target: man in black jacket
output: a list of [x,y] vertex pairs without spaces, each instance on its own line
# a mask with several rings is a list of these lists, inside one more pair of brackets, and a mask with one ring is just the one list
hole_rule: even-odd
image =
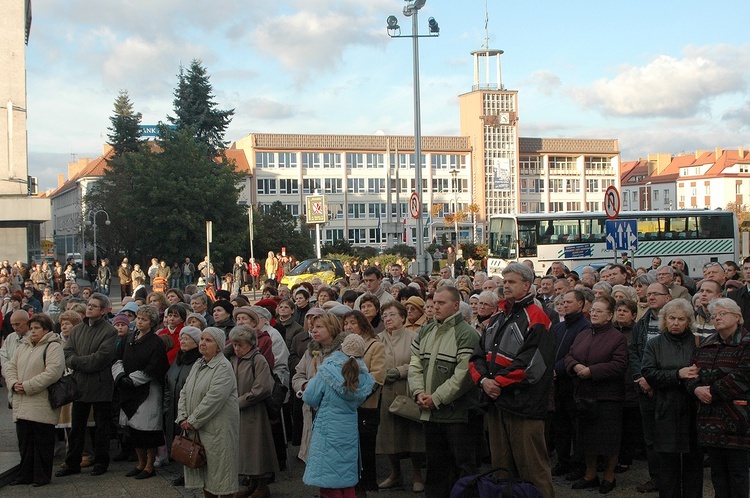
[[532,482],[539,488],[545,498],[553,497],[554,493],[544,434],[549,396],[552,384],[555,349],[555,338],[549,331],[550,320],[542,309],[536,305],[530,289],[535,277],[534,272],[525,265],[513,262],[503,270],[505,300],[500,303],[500,311],[493,316],[487,329],[471,357],[469,369],[472,378],[491,400],[487,416],[492,466],[518,470],[521,479]]
[[750,257],[748,257],[743,260],[743,272],[745,285],[741,288],[729,293],[727,297],[731,298],[739,305],[742,312],[743,320],[746,327],[750,322]]
[[586,301],[582,291],[573,290],[566,293],[563,298],[564,321],[559,323],[552,329],[555,335],[556,341],[555,368],[554,366],[555,411],[552,419],[555,449],[558,456],[558,462],[552,469],[552,476],[559,476],[568,474],[568,480],[577,480],[583,478],[585,466],[575,438],[576,424],[573,379],[566,371],[564,361],[577,335],[581,332],[590,328],[591,324],[583,312]]
[[73,369],[73,376],[82,392],[82,397],[72,403],[71,418],[71,429],[68,451],[65,461],[66,467],[56,473],[57,478],[81,473],[81,462],[87,421],[92,407],[96,426],[94,442],[95,461],[91,476],[103,475],[107,470],[110,461],[109,454],[111,415],[111,406],[114,383],[111,371],[114,356],[117,333],[114,327],[105,318],[111,308],[110,299],[100,293],[95,293],[90,296],[86,310],[86,317],[83,322],[72,329],[64,350],[67,368]]

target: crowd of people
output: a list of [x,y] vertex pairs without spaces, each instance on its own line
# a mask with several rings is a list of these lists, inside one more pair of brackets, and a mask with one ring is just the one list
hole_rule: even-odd
[[[189,259],[177,271],[155,258],[153,275],[123,260],[117,271],[124,299],[115,315],[104,283],[82,287],[75,279],[58,289],[53,280],[34,281],[42,266],[19,280],[21,263],[0,270],[3,342],[0,357],[19,440],[22,470],[12,484],[46,485],[52,478],[55,441],[65,441],[65,462],[53,475],[63,478],[91,465],[93,477],[109,471],[111,439],[118,439],[119,452],[112,459],[136,462],[128,477],[147,480],[170,461],[171,442],[179,433],[199,438],[206,451],[206,466],[185,470],[173,485],[201,489],[206,496],[270,496],[274,476],[287,468],[288,445],[300,447],[297,457],[306,464],[303,482],[320,488],[320,496],[354,497],[380,490],[407,488],[433,498],[448,497],[457,478],[477,474],[483,461],[534,484],[545,498],[554,497],[552,476],[564,477],[574,490],[593,488],[605,495],[617,487],[617,475],[629,471],[635,458],[647,459],[649,478],[633,491],[669,497],[702,496],[704,466],[708,464],[716,497],[747,497],[750,436],[750,334],[743,325],[750,317],[750,262],[708,262],[692,277],[682,258],[663,264],[657,257],[650,268],[633,268],[629,261],[571,272],[562,260],[552,263],[546,275],[538,276],[530,261],[508,264],[497,277],[451,262],[434,275],[407,275],[403,264],[393,263],[386,270],[349,261],[347,279],[327,285],[317,278],[287,288],[278,277],[292,257],[268,255],[264,276],[237,258],[237,284],[199,288],[193,272],[210,279],[212,268],[206,260],[193,269]],[[67,373],[75,379],[83,395],[66,407],[50,408],[46,388]],[[241,292],[255,272],[263,297],[252,304]],[[280,411],[271,409],[269,401],[280,386],[289,390]],[[377,475],[376,455],[387,456],[389,475]],[[401,470],[404,458],[411,459],[411,479]]]

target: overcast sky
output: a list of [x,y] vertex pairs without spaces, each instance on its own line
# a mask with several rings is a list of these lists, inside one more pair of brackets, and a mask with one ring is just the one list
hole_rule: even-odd
[[[145,124],[154,124],[170,115],[179,66],[197,57],[207,67],[219,107],[237,110],[226,137],[231,142],[253,132],[371,134],[380,130],[389,134],[413,134],[411,40],[388,38],[384,19],[395,13],[407,34],[412,23],[402,15],[403,0],[242,0],[122,0],[117,2],[88,0],[33,0],[33,24],[27,52],[29,173],[39,177],[41,189],[55,187],[57,174],[67,172],[67,162],[76,157],[97,157],[105,140],[115,97],[120,89],[127,89]],[[502,68],[505,87],[518,91],[521,136],[618,138],[624,161],[659,152],[679,153],[720,146],[725,148],[748,147],[747,131],[750,124],[750,49],[746,26],[750,8],[748,0],[716,0],[710,3],[688,0],[633,0],[629,2],[489,0],[490,47],[505,50]],[[421,32],[427,31],[427,18],[434,15],[442,29],[440,38],[420,39],[423,135],[459,134],[458,95],[470,91],[473,80],[471,51],[482,47],[485,39],[485,0],[428,0],[420,15]]]

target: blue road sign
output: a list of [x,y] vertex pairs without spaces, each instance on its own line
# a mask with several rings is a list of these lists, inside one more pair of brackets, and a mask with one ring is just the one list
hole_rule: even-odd
[[606,220],[606,246],[607,250],[620,251],[636,251],[638,241],[637,230],[637,220],[628,219],[616,220]]

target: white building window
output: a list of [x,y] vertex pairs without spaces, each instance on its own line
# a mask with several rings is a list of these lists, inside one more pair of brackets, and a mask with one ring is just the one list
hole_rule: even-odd
[[366,215],[365,204],[363,203],[355,203],[353,204],[348,204],[348,211],[347,215],[348,219],[365,219]]
[[300,216],[299,215],[299,204],[284,204],[285,209],[291,214],[296,217]]
[[257,179],[257,191],[259,195],[271,195],[276,194],[276,179]]
[[298,179],[287,179],[281,178],[283,179],[279,179],[279,194],[298,194],[299,192]]
[[348,193],[352,194],[359,193],[365,193],[365,185],[364,178],[348,178],[347,181],[347,189]]
[[303,194],[313,194],[317,191],[321,191],[321,179],[317,178],[311,179],[303,179]]
[[371,194],[379,194],[385,191],[385,179],[369,178],[368,181],[368,187],[367,191]]
[[349,242],[352,244],[360,244],[367,243],[366,236],[366,229],[349,229]]
[[338,194],[342,193],[342,178],[326,178],[324,183],[325,187],[324,189],[324,193],[329,194]]

